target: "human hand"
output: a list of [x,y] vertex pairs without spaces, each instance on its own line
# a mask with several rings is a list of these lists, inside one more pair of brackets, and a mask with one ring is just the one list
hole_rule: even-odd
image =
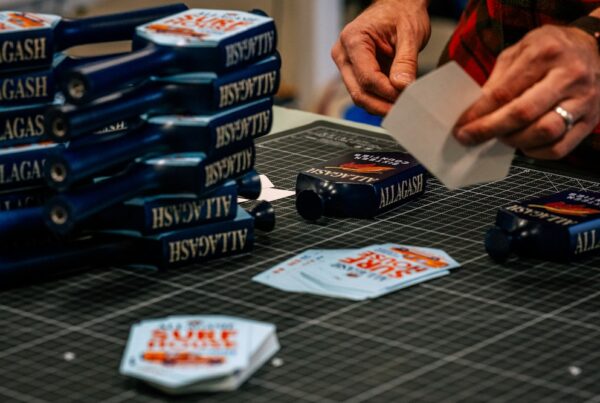
[[331,50],[332,57],[339,69],[343,80],[354,102],[372,114],[385,115],[389,110],[401,91],[415,79],[417,70],[417,57],[419,50],[424,47],[430,37],[430,25],[426,0],[379,0],[373,4],[343,29],[338,40]]
[[[520,149],[525,155],[541,159],[559,159],[567,155],[590,133],[600,120],[600,58],[595,38],[577,28],[546,25],[531,31],[523,39],[500,54],[490,78],[483,87],[483,94],[459,119],[455,127],[455,135],[458,141],[465,145],[475,145],[496,137],[507,145]],[[560,116],[561,109],[572,115],[574,124],[569,128],[569,117]]]

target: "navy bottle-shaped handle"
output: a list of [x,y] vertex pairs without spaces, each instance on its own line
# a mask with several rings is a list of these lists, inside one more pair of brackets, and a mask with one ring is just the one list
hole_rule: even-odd
[[94,131],[102,128],[109,122],[125,121],[148,112],[152,108],[164,108],[163,100],[165,93],[160,87],[150,86],[144,90],[120,92],[87,105],[79,107],[67,105],[49,108],[45,115],[45,128],[55,142],[65,142],[84,135],[92,135]]
[[44,166],[44,175],[49,186],[59,190],[65,190],[84,179],[98,175],[110,169],[123,165],[139,156],[154,152],[162,151],[167,152],[169,147],[166,141],[166,135],[158,128],[150,126],[143,126],[133,132],[104,138],[96,142],[91,142],[79,147],[71,142],[71,147],[49,155],[46,159]]
[[44,224],[43,215],[43,209],[40,205],[35,207],[28,207],[7,211],[0,212],[0,240],[4,240],[9,241],[19,239],[38,237],[50,234]]
[[512,230],[508,230],[500,226],[490,227],[486,233],[484,243],[485,249],[489,256],[495,261],[499,263],[504,263],[510,256],[513,252],[519,255],[523,255],[534,256],[540,252],[536,247],[536,239],[539,235],[541,230],[540,226],[535,224],[530,224],[517,227]]
[[184,11],[188,9],[183,3],[144,9],[121,13],[71,20],[66,19],[61,21],[54,32],[55,38],[56,50],[60,50],[83,44],[132,39],[137,26],[141,25],[147,22]]
[[253,169],[251,171],[236,179],[237,190],[237,194],[242,197],[252,200],[254,200],[258,198],[262,190],[262,186],[261,182],[260,177],[257,171]]
[[54,232],[61,235],[65,235],[72,231],[83,221],[97,213],[119,203],[132,198],[143,192],[160,186],[159,178],[156,170],[151,167],[140,166],[130,170],[127,174],[107,179],[83,188],[58,195],[49,200],[44,207],[44,219],[47,226]]
[[318,189],[306,189],[301,191],[296,194],[296,201],[295,203],[297,211],[304,219],[311,221],[317,220],[323,216],[327,208],[327,204],[331,196],[320,188]]
[[0,257],[0,288],[44,280],[68,270],[84,266],[98,266],[103,264],[112,265],[123,263],[135,258],[132,254],[132,250],[136,250],[135,241],[126,239],[99,241],[92,239],[87,239],[66,244],[46,246],[20,251],[14,251],[9,254],[4,253]]
[[64,73],[64,78],[61,82],[61,88],[65,97],[70,103],[79,104],[89,102],[108,92],[124,87],[128,84],[138,82],[150,76],[159,75],[176,61],[176,54],[172,49],[165,47],[150,45],[145,48],[125,55],[98,62],[86,64]]
[[253,216],[254,220],[254,228],[258,229],[265,232],[271,232],[275,227],[275,212],[272,204],[266,201],[260,201],[255,203],[249,210],[249,214]]

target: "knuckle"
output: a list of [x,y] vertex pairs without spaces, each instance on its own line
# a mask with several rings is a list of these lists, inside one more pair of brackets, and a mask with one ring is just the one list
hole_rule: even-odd
[[511,100],[512,100],[512,96],[511,94],[506,88],[502,87],[492,89],[489,93],[489,96],[493,103],[497,105],[503,105],[507,103]]
[[343,42],[346,48],[349,49],[354,49],[358,48],[364,43],[360,36],[358,35],[350,35],[345,38]]
[[545,41],[544,45],[541,50],[542,50],[542,57],[545,59],[553,59],[560,55],[563,50],[562,44],[557,40],[552,38]]
[[356,90],[349,93],[354,103],[358,106],[368,111],[372,110],[373,106],[370,101],[369,97],[362,91],[358,90]]
[[569,65],[568,70],[568,74],[573,77],[574,81],[582,81],[586,82],[591,79],[590,68],[587,64],[580,60],[573,60]]
[[532,63],[547,63],[550,61],[554,60],[561,55],[564,50],[564,47],[560,40],[555,37],[548,36],[540,38],[531,38],[531,32],[528,36],[528,44],[523,51],[523,56]]
[[364,106],[365,98],[361,92],[362,91],[354,90],[349,93],[354,103],[358,105],[359,106]]
[[355,36],[352,31],[354,30],[348,26],[346,26],[341,32],[339,38],[340,42],[343,44],[347,44]]
[[555,141],[561,137],[563,133],[564,129],[564,123],[560,120],[544,120],[537,124],[535,132],[537,138],[543,143],[547,143]]
[[523,126],[533,121],[535,117],[533,109],[522,106],[517,106],[512,109],[511,114],[511,118],[519,125]]
[[368,92],[372,92],[372,91],[375,87],[375,83],[373,80],[372,76],[363,73],[361,74],[357,74],[356,78],[357,82],[361,88],[362,89],[367,91]]
[[497,60],[499,61],[497,62],[506,62],[512,59],[514,55],[514,47],[511,46],[500,53]]

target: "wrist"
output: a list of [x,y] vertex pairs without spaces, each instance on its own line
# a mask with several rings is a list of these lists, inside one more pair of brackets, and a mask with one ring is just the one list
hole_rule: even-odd
[[596,17],[596,14],[600,14],[599,8],[591,14],[587,16],[581,17],[577,19],[569,24],[570,27],[576,28],[588,34],[595,40],[596,46],[600,53],[600,15]]
[[[406,0],[372,0],[372,3],[382,3],[384,2],[395,3],[401,6],[401,5],[406,4]],[[428,8],[431,1],[432,0],[409,0],[410,3],[417,3],[426,9]]]

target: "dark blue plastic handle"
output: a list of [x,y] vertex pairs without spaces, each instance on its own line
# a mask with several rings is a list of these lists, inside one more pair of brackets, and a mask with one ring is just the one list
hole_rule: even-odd
[[73,20],[62,20],[58,25],[54,33],[56,50],[66,49],[73,46],[84,44],[132,39],[135,31],[136,27],[145,23],[187,10],[188,8],[184,3],[170,5],[127,12]]
[[113,265],[126,262],[135,257],[137,251],[134,240],[121,239],[117,240],[96,241],[92,239],[81,240],[67,244],[53,245],[45,247],[31,248],[17,252],[5,253],[0,256],[0,288],[29,283],[50,278],[52,275],[56,275],[75,268],[87,266],[98,266],[104,264]]
[[253,169],[246,174],[236,179],[237,190],[237,194],[242,197],[252,200],[257,199],[260,195],[262,188],[260,177],[257,171]]
[[56,196],[48,201],[44,208],[44,219],[47,226],[55,233],[65,235],[72,231],[83,221],[101,211],[121,202],[132,198],[143,192],[160,186],[159,175],[154,168],[141,166],[133,169],[125,175],[110,178],[86,187]]
[[137,157],[154,152],[165,151],[169,150],[164,133],[158,128],[151,126],[144,126],[132,132],[100,139],[96,142],[90,142],[80,147],[73,143],[63,152],[59,152],[49,155],[46,159],[44,166],[46,182],[52,187],[59,190],[64,190],[86,178],[101,174],[111,168],[121,166],[133,160]]
[[0,240],[12,240],[37,237],[49,234],[44,224],[42,212],[43,208],[39,206],[34,207],[29,207],[8,211],[0,212]]
[[55,142],[65,142],[84,135],[92,135],[95,131],[104,127],[109,122],[127,120],[145,113],[154,108],[165,108],[163,101],[165,93],[161,88],[153,87],[143,91],[130,91],[120,92],[85,106],[78,107],[71,105],[67,105],[49,108],[45,115],[45,130]]
[[74,69],[64,75],[64,79],[61,83],[61,88],[68,101],[75,104],[80,104],[88,102],[107,92],[107,89],[122,87],[123,83],[135,83],[161,73],[176,61],[176,53],[169,48],[150,45],[143,49],[123,56],[112,58],[103,62],[89,63]]

